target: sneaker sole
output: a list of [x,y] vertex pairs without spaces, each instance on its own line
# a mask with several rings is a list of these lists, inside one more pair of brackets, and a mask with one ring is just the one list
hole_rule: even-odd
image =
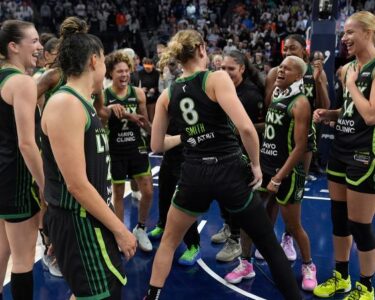
[[314,296],[321,298],[330,298],[336,294],[344,294],[350,292],[352,288],[351,289],[351,285],[350,287],[346,289],[338,290],[330,294],[318,295],[314,292],[313,291]]
[[302,289],[303,290],[308,292],[312,292],[315,288],[317,286],[317,282],[315,285],[316,286],[312,288],[308,288],[303,285],[304,284],[301,285]]
[[201,255],[199,254],[194,261],[187,261],[181,260],[183,261],[178,260],[178,262],[180,265],[187,266],[191,266],[195,265],[197,261],[201,258]]
[[152,252],[153,248],[149,249],[151,248],[145,248],[139,245],[139,241],[138,244],[139,249],[145,252]]
[[227,282],[232,284],[236,284],[240,283],[243,279],[250,279],[255,277],[256,275],[256,273],[254,272],[250,273],[249,275],[243,276],[237,279],[233,280],[229,280],[225,278],[224,278]]

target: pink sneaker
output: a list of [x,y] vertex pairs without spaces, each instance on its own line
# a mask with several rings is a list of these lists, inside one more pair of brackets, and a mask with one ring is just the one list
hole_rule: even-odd
[[241,282],[243,278],[249,279],[255,277],[255,273],[253,267],[253,265],[245,259],[243,259],[239,258],[240,262],[240,264],[231,272],[226,275],[224,279],[228,282],[234,284]]
[[302,264],[302,289],[306,291],[313,291],[316,286],[317,286],[316,271],[316,266],[312,263],[308,265]]
[[289,261],[295,261],[297,256],[293,243],[293,237],[284,233],[282,237],[281,246],[283,249],[286,256]]

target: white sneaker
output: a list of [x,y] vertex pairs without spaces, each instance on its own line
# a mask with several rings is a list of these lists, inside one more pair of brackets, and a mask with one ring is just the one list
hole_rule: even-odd
[[282,237],[281,246],[283,249],[286,256],[289,261],[295,261],[297,257],[297,254],[293,244],[293,237],[284,233]]
[[218,252],[216,256],[216,260],[224,262],[229,262],[235,259],[239,256],[241,255],[242,251],[239,241],[236,241],[230,238],[229,237],[223,248]]
[[133,233],[137,239],[139,248],[143,251],[148,252],[152,251],[153,248],[151,243],[146,232],[146,229],[138,228],[138,224],[133,230]]
[[264,258],[261,253],[260,253],[258,249],[256,249],[255,254],[255,258],[260,260],[264,260]]
[[53,255],[48,255],[44,254],[42,258],[42,262],[45,268],[46,269],[47,269],[52,276],[59,277],[63,277],[63,276],[57,263],[56,257]]
[[131,196],[133,198],[139,201],[141,200],[142,195],[140,191],[132,191]]
[[224,223],[223,227],[215,234],[211,236],[211,242],[216,243],[223,243],[227,242],[227,241],[231,234],[230,229],[230,227],[226,224]]

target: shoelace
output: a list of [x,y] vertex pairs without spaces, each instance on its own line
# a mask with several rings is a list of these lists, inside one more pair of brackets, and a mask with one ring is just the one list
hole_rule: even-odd
[[351,291],[348,297],[348,300],[356,300],[360,299],[360,296],[364,293],[361,290],[355,289]]
[[286,237],[283,242],[283,244],[289,247],[290,248],[291,247],[291,243],[292,239],[291,237]]
[[313,272],[310,267],[310,266],[305,265],[304,267],[303,265],[303,272],[305,276],[306,279],[308,279],[312,280],[313,278]]
[[332,284],[334,284],[336,287],[338,280],[338,278],[336,277],[332,277],[330,278],[325,282],[320,285],[324,286],[328,286]]
[[240,258],[240,264],[232,271],[235,272],[239,272],[243,271],[246,267],[246,266],[242,261]]

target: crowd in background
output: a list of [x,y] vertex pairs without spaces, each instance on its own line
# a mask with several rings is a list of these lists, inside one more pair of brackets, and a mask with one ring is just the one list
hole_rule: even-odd
[[[30,1],[9,0],[0,2],[0,21],[14,18],[35,22],[40,32],[56,32],[62,21],[68,16],[74,15],[86,20],[90,27],[90,32],[100,37],[104,44],[106,52],[127,47],[133,49],[141,57],[156,58],[156,47],[158,43],[166,44],[170,37],[180,29],[192,28],[199,30],[206,40],[209,54],[221,54],[237,49],[245,53],[253,64],[261,71],[267,73],[270,67],[277,65],[281,59],[281,42],[289,33],[298,33],[304,35],[310,25],[310,17],[312,6],[312,1],[270,0],[266,1],[252,0],[237,1],[211,0],[160,0],[156,1],[134,0],[89,0],[44,0]],[[347,16],[358,10],[364,9],[375,12],[375,0],[357,1],[339,0],[340,11],[338,15],[337,30],[340,32]]]

